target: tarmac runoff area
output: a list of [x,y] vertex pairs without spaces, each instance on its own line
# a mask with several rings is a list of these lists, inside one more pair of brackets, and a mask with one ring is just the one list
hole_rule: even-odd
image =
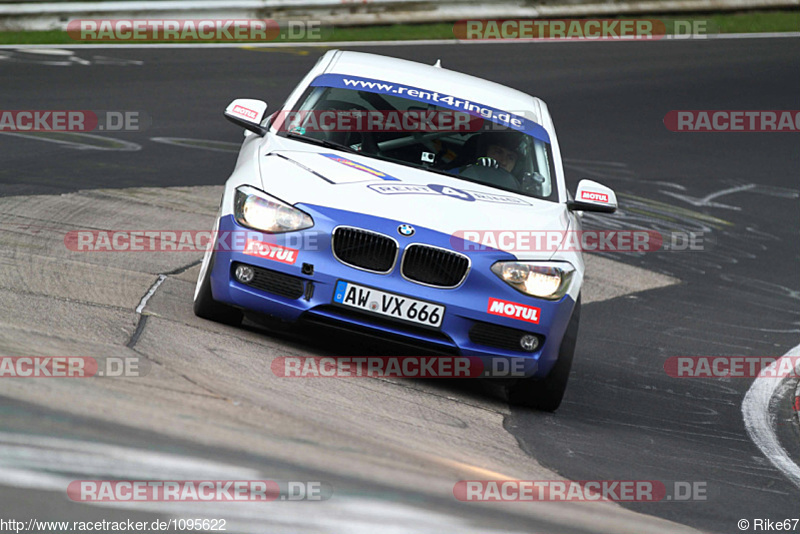
[[[214,478],[235,479],[218,473],[245,469],[235,464],[238,457],[259,458],[288,477],[299,468],[334,484],[334,498],[298,509],[260,511],[228,505],[219,513],[232,515],[229,528],[256,533],[265,520],[323,527],[332,515],[365,529],[395,513],[417,526],[417,532],[437,532],[444,524],[464,532],[497,532],[505,521],[508,531],[528,532],[531,524],[564,532],[631,533],[694,532],[687,527],[630,511],[612,503],[473,503],[463,506],[453,498],[453,484],[462,479],[564,480],[529,457],[502,425],[509,407],[493,396],[435,382],[380,379],[292,380],[278,378],[270,372],[270,362],[277,357],[331,354],[298,339],[269,334],[249,322],[244,328],[233,328],[195,318],[191,305],[201,252],[75,252],[65,246],[64,235],[71,230],[152,229],[211,229],[222,190],[219,186],[79,191],[65,195],[0,197],[0,295],[4,310],[0,319],[0,355],[89,356],[98,359],[129,357],[144,360],[145,376],[80,379],[3,378],[3,396],[105,425],[117,425],[157,434],[162,442],[190,442],[208,451],[208,457],[225,458]],[[583,303],[588,304],[678,283],[675,279],[596,256],[588,256]],[[104,445],[94,441],[50,436],[47,424],[31,422],[31,431],[61,450],[101,450]],[[128,468],[138,475],[152,451],[129,447],[113,456],[118,479]],[[86,453],[82,464],[47,466],[50,475],[60,469],[76,480],[83,465],[88,479],[103,478],[99,460]],[[16,485],[2,459],[10,448],[42,446],[31,438],[12,443],[0,435],[0,485]],[[66,491],[54,477],[26,487],[48,491]],[[183,479],[209,477],[187,457]],[[170,503],[172,516],[191,509],[192,504]],[[45,468],[33,461],[15,469],[34,473]],[[162,511],[163,503],[140,503],[149,511]],[[261,472],[262,478],[279,475]]]

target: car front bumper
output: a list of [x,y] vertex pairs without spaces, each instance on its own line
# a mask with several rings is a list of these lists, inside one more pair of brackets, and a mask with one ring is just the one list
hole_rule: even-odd
[[[211,277],[212,294],[215,300],[246,310],[268,315],[291,323],[302,322],[327,323],[341,328],[389,337],[430,348],[440,353],[480,357],[486,365],[499,356],[524,359],[525,376],[545,377],[555,363],[563,336],[576,302],[568,295],[557,301],[538,299],[522,294],[506,284],[489,270],[495,261],[516,259],[511,255],[500,251],[465,252],[471,259],[471,268],[462,285],[452,289],[435,288],[409,281],[400,275],[399,259],[389,274],[372,273],[346,265],[335,258],[331,248],[331,232],[340,225],[357,227],[394,237],[399,243],[399,258],[408,244],[418,243],[453,249],[450,235],[419,227],[411,238],[398,235],[397,228],[402,222],[318,206],[296,205],[312,216],[316,226],[306,231],[266,236],[271,242],[297,250],[292,263],[245,254],[241,241],[233,247],[233,240],[224,240],[225,235],[245,235],[253,231],[239,225],[230,214],[220,218],[218,236],[222,238],[216,247]],[[341,280],[375,288],[401,296],[442,304],[446,309],[439,329],[413,325],[333,304],[335,285]],[[494,327],[504,334],[514,335],[506,329],[538,335],[540,342],[535,351],[512,350],[486,344],[486,337],[477,337],[476,330],[489,331]],[[487,313],[490,297],[541,309],[537,323]],[[263,269],[270,282],[267,289],[241,283],[232,275],[238,263]]]

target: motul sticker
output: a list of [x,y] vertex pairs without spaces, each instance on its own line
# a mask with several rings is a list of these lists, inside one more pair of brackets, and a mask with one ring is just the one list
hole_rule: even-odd
[[581,191],[581,199],[586,200],[598,202],[608,203],[609,199],[607,194],[595,192],[587,191]]
[[487,307],[487,313],[491,314],[525,321],[538,324],[540,319],[540,309],[535,307],[525,305],[498,299],[490,298]]
[[248,108],[238,105],[233,107],[232,113],[238,114],[248,118],[252,120],[256,120],[258,116],[257,112]]
[[293,264],[297,261],[298,250],[290,248],[255,240],[247,239],[243,253],[249,255],[276,261],[287,264]]

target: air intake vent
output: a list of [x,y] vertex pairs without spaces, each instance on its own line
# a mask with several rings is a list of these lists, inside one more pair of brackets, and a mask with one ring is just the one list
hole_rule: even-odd
[[[246,284],[257,289],[274,294],[293,299],[297,299],[303,296],[305,290],[304,286],[303,279],[286,274],[254,266],[251,266],[255,273],[252,281]],[[232,264],[232,270],[234,272],[238,263]]]
[[380,273],[389,273],[394,266],[398,252],[398,246],[395,240],[385,235],[361,229],[349,227],[338,227],[333,231],[332,242],[333,255],[341,262],[350,266],[369,271]]
[[[513,351],[523,351],[520,344],[520,339],[524,336],[531,335],[529,332],[487,323],[477,323],[469,330],[469,338],[473,343]],[[538,346],[542,345],[544,340],[541,336],[535,335],[538,339]]]

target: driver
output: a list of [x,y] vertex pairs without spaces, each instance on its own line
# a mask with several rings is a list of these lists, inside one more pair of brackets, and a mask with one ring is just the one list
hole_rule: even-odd
[[478,140],[477,151],[478,157],[475,163],[477,165],[503,169],[507,172],[512,173],[520,156],[519,150],[521,139],[521,134],[513,131],[505,131],[501,132],[488,132],[481,134]]
[[[453,168],[447,172],[488,185],[503,188],[526,195],[540,197],[545,194],[546,180],[541,174],[532,169],[527,170],[525,162],[526,137],[523,133],[512,130],[478,132],[465,142],[464,161],[472,161]],[[480,167],[492,169],[494,171],[480,172]]]

